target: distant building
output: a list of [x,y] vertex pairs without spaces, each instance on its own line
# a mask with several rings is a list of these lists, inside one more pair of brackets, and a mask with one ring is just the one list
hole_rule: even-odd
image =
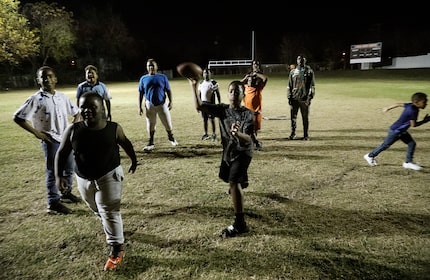
[[381,67],[381,69],[400,69],[421,68],[430,68],[430,53],[425,54],[427,55],[412,56],[404,57],[398,57],[392,58],[392,62],[391,65]]

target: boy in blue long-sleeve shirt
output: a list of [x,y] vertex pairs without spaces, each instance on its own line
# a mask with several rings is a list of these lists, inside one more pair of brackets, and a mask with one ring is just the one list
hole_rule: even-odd
[[376,166],[377,164],[376,157],[383,151],[387,149],[392,145],[399,140],[408,145],[407,149],[405,162],[403,163],[403,167],[407,169],[420,170],[423,168],[413,161],[416,144],[415,140],[412,137],[408,130],[411,127],[417,127],[430,121],[430,116],[427,114],[421,121],[417,121],[418,117],[419,109],[423,109],[426,107],[428,99],[427,94],[420,92],[415,92],[411,98],[411,102],[407,103],[396,103],[389,107],[383,109],[385,113],[392,109],[400,107],[405,108],[400,116],[389,128],[387,136],[381,144],[369,153],[363,156],[370,166]]

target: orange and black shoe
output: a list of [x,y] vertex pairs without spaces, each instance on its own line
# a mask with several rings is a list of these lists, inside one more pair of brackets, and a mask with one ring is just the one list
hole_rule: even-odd
[[104,267],[104,271],[109,271],[116,270],[118,267],[120,263],[122,263],[125,254],[123,249],[117,253],[112,253],[109,257]]

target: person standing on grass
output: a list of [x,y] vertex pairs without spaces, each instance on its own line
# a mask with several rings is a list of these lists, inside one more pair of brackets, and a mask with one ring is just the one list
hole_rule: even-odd
[[263,90],[266,85],[268,79],[266,75],[264,75],[261,69],[260,62],[256,60],[252,60],[252,71],[246,74],[241,81],[245,84],[245,92],[244,103],[245,107],[253,111],[254,113],[254,120],[255,132],[252,136],[255,147],[258,151],[262,149],[262,143],[257,140],[257,134],[260,129],[261,131],[262,115],[262,96]]
[[103,82],[99,81],[98,68],[93,65],[87,65],[85,68],[85,78],[86,80],[78,85],[77,90],[76,97],[77,101],[77,105],[79,108],[79,100],[81,95],[86,92],[93,91],[97,92],[101,96],[102,96],[105,102],[107,110],[107,118],[109,121],[112,119],[111,114],[111,101],[112,97],[108,90],[107,86]]
[[302,118],[304,136],[300,139],[307,141],[310,140],[309,135],[309,117],[311,101],[315,95],[315,77],[313,69],[306,64],[306,58],[302,55],[297,55],[297,64],[295,68],[290,71],[288,79],[287,92],[287,96],[290,107],[291,129],[291,133],[288,139],[292,140],[296,138],[297,119],[299,108]]
[[172,146],[177,146],[178,144],[173,135],[172,128],[172,123],[170,111],[172,108],[172,96],[170,84],[166,75],[158,72],[158,63],[152,58],[147,60],[146,67],[148,73],[144,75],[140,78],[138,87],[139,95],[139,114],[143,116],[142,102],[145,97],[145,110],[147,130],[149,137],[148,145],[144,147],[144,151],[148,152],[153,150],[155,146],[154,143],[154,137],[156,129],[156,125],[157,115],[158,115],[168,135],[168,139]]
[[107,119],[102,97],[96,92],[87,92],[80,97],[80,108],[83,121],[74,123],[66,129],[55,159],[55,172],[57,184],[60,188],[66,188],[66,181],[63,174],[68,157],[73,150],[76,167],[76,177],[79,191],[83,199],[88,206],[100,219],[106,236],[106,240],[111,248],[109,257],[103,270],[115,270],[122,261],[124,256],[124,241],[123,222],[120,210],[122,189],[124,177],[124,173],[120,161],[120,148],[121,146],[131,160],[131,165],[128,171],[134,173],[137,166],[137,159],[132,143],[126,136],[122,128],[118,123],[109,121]]
[[411,102],[405,103],[396,103],[389,107],[384,108],[383,111],[387,112],[395,108],[404,107],[403,111],[400,116],[389,128],[387,136],[380,145],[364,156],[364,158],[370,166],[376,166],[377,164],[376,157],[383,151],[387,149],[396,142],[400,140],[407,145],[406,157],[402,167],[407,169],[420,170],[423,168],[417,164],[413,162],[416,143],[408,131],[409,127],[418,127],[430,121],[430,116],[427,114],[421,121],[417,121],[420,108],[423,109],[426,107],[428,101],[427,94],[420,92],[415,92],[411,98]]
[[225,182],[229,184],[229,192],[232,199],[235,216],[234,223],[221,231],[221,237],[233,237],[249,231],[248,227],[245,220],[244,211],[243,189],[248,187],[248,168],[251,162],[253,154],[253,143],[251,135],[254,133],[254,113],[241,104],[244,94],[244,84],[240,81],[232,81],[228,87],[228,94],[229,104],[211,104],[202,102],[197,87],[197,79],[188,79],[192,89],[196,109],[207,113],[219,118],[220,125],[221,141],[223,149],[221,164],[219,172],[219,177]]
[[[221,100],[219,89],[219,85],[216,81],[211,78],[211,73],[209,69],[205,68],[202,72],[203,80],[199,83],[198,88],[202,102],[202,103],[206,103],[215,104],[217,99],[219,104]],[[216,141],[216,132],[215,117],[203,111],[201,113],[203,119],[204,131],[204,135],[202,136],[202,140],[212,139],[212,141]],[[208,134],[208,125],[210,119],[212,130],[212,134],[210,137]]]
[[69,214],[73,211],[60,202],[63,200],[69,200],[75,203],[82,201],[72,193],[74,163],[72,155],[68,153],[62,175],[66,179],[67,183],[60,193],[55,181],[54,164],[54,158],[65,130],[69,124],[69,117],[73,117],[73,123],[79,115],[79,110],[65,94],[56,90],[57,78],[53,69],[48,66],[41,66],[36,73],[36,80],[40,88],[37,92],[30,96],[17,110],[14,114],[14,122],[40,140],[45,159],[45,164],[47,203],[47,212],[52,213]]

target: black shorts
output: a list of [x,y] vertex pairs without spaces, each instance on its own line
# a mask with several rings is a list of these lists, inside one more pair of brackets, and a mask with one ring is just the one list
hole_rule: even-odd
[[210,114],[206,112],[203,112],[202,110],[201,114],[203,119],[215,119],[215,116]]
[[219,178],[223,180],[223,181],[227,183],[231,182],[236,183],[240,183],[242,188],[246,188],[249,184],[248,179],[248,175],[247,171],[252,159],[252,157],[245,155],[241,155],[236,159],[232,162],[228,163],[222,160],[219,172]]
[[[206,112],[203,112],[202,110],[201,115],[203,119],[215,119],[215,116],[210,114]],[[214,104],[213,102],[203,101],[201,102],[204,104]]]

